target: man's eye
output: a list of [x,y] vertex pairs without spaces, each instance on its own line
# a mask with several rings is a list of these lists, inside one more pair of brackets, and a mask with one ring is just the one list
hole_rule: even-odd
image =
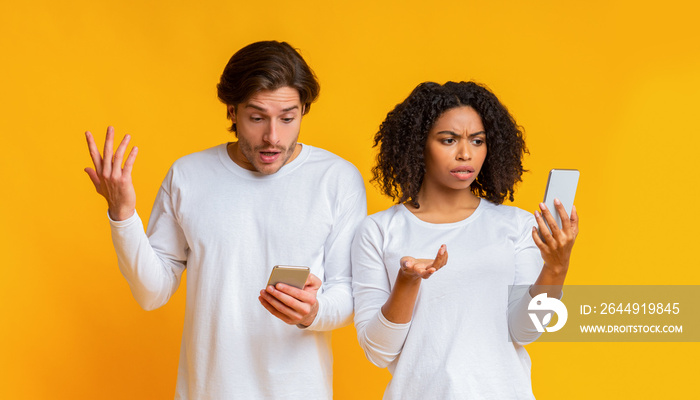
[[262,119],[261,117],[256,117],[252,116],[251,118],[250,116],[251,121],[255,122],[259,122],[263,120]]
[[294,121],[294,118],[292,117],[288,118],[282,118],[282,121],[285,123],[290,123]]

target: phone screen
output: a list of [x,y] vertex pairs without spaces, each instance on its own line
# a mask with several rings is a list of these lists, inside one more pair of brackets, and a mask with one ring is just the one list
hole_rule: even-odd
[[561,219],[554,205],[555,197],[561,201],[568,215],[570,216],[573,205],[580,173],[578,170],[568,169],[552,169],[550,172],[544,198],[544,203],[553,215],[560,229],[562,225]]

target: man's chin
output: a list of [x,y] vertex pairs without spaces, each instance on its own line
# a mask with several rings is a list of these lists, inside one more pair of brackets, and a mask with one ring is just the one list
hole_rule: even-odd
[[282,163],[276,162],[277,163],[265,164],[258,164],[254,165],[256,171],[262,174],[267,175],[271,175],[276,173],[280,170],[283,165]]

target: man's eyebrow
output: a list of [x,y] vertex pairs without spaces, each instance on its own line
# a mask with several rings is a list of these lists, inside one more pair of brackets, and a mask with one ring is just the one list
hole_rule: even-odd
[[[246,103],[245,108],[252,108],[258,110],[262,112],[266,112],[268,111],[266,108],[258,106],[254,104],[247,104]],[[298,105],[294,105],[289,107],[282,109],[282,112],[288,112],[299,108],[299,106]]]
[[263,112],[268,111],[264,108],[253,104],[246,104],[244,108],[252,108]]

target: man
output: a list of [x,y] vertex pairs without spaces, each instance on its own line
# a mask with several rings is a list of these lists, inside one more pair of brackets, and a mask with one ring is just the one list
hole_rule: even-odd
[[[108,128],[103,157],[89,132],[85,133],[95,169],[85,169],[99,193],[107,199],[113,241],[121,270],[139,304],[149,311],[165,304],[178,287],[183,270],[188,269],[186,311],[175,399],[332,399],[332,361],[329,332],[350,322],[352,306],[349,250],[355,228],[367,212],[363,180],[354,166],[327,151],[297,143],[301,120],[318,94],[319,86],[309,66],[289,44],[271,41],[250,44],[232,56],[218,84],[219,99],[225,104],[238,140],[186,156],[175,162],[159,189],[145,235],[136,209],[131,174],[138,149],[134,147],[122,165],[130,137],[126,135],[112,155],[113,128]],[[312,271],[303,290],[281,284],[264,288],[273,265],[309,266]]]

